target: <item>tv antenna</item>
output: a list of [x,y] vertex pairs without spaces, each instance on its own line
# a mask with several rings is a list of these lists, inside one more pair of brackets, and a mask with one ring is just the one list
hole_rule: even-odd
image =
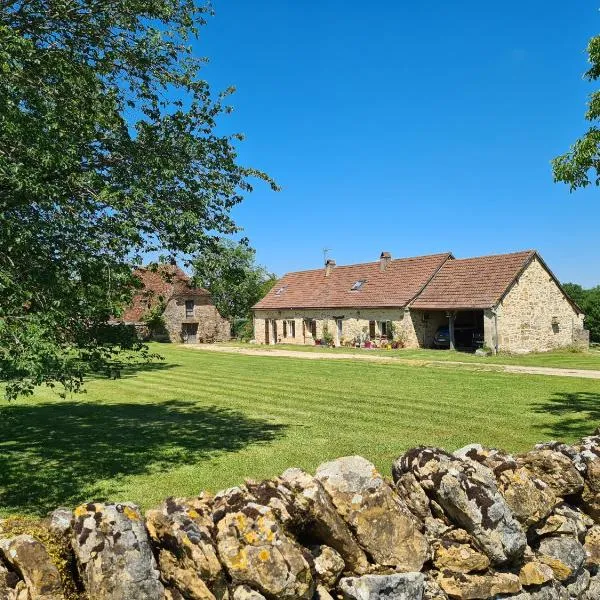
[[323,263],[326,263],[327,261],[329,252],[333,249],[330,248],[324,248],[322,249],[323,255]]

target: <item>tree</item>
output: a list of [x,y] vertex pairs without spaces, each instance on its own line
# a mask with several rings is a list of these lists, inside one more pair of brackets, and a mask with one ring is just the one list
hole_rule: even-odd
[[246,239],[236,242],[226,238],[217,238],[211,246],[207,248],[192,261],[194,283],[209,290],[213,300],[221,315],[231,320],[236,335],[243,328],[250,315],[252,306],[268,292],[277,280],[274,274],[270,273],[263,267],[255,263],[255,250],[250,247]]
[[[600,130],[596,125],[592,125],[584,135],[574,143],[569,152],[555,158],[552,162],[553,173],[555,181],[569,184],[571,191],[588,186],[593,182],[596,186],[600,184]],[[600,35],[591,39],[587,47],[588,62],[592,65],[583,76],[589,81],[597,81],[600,77]],[[588,109],[584,117],[593,124],[600,119],[600,90],[592,92],[589,98]]]
[[200,76],[201,59],[194,57],[188,44],[198,33],[209,10],[190,0],[0,0],[0,375],[8,397],[31,392],[36,385],[60,382],[68,389],[78,389],[86,371],[108,365],[129,350],[137,357],[143,349],[124,328],[106,326],[111,315],[117,315],[135,288],[130,266],[140,263],[145,252],[162,251],[168,258],[199,253],[215,234],[230,234],[238,230],[229,212],[251,189],[250,177],[258,177],[277,187],[264,173],[238,165],[235,144],[242,136],[217,134],[214,130],[221,115],[230,111],[224,99],[233,90],[214,96]]
[[590,332],[590,341],[600,343],[600,285],[589,289],[584,289],[580,284],[567,283],[562,286],[567,293],[580,307],[585,315],[585,326]]

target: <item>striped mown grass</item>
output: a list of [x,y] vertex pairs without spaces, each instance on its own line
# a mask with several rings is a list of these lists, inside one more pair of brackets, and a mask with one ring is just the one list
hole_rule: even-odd
[[242,482],[245,477],[260,478],[276,475],[291,465],[312,470],[327,458],[359,453],[373,460],[384,473],[389,473],[392,459],[408,448],[419,444],[436,445],[451,449],[476,441],[518,452],[541,440],[559,438],[570,441],[593,430],[600,416],[600,384],[595,380],[480,371],[453,366],[430,367],[335,360],[309,360],[210,353],[162,344],[156,347],[166,361],[127,372],[118,380],[94,379],[87,384],[87,393],[62,400],[45,389],[33,397],[2,406],[0,417],[0,514],[42,514],[59,505],[71,506],[87,500],[131,500],[148,509],[170,495],[193,495],[204,489],[215,490]]
[[593,347],[587,351],[574,351],[567,349],[536,353],[522,354],[512,354],[502,353],[492,356],[480,356],[471,352],[430,349],[414,349],[410,348],[396,349],[372,349],[341,347],[334,348],[322,346],[309,345],[279,344],[271,346],[253,346],[244,342],[222,342],[217,345],[224,346],[240,347],[247,350],[258,349],[262,351],[292,350],[312,353],[351,354],[366,356],[380,356],[402,360],[457,362],[463,362],[487,365],[513,365],[576,369],[600,370],[600,349]]

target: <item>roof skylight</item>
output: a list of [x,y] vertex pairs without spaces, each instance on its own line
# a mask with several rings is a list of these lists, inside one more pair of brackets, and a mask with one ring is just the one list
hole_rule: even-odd
[[275,295],[278,296],[284,293],[287,287],[288,286],[282,286],[275,291]]
[[361,280],[357,280],[353,285],[352,284],[351,291],[360,291],[366,282],[366,280],[362,279]]

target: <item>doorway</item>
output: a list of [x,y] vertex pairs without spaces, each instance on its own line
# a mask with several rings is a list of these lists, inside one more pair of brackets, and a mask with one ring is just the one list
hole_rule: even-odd
[[198,323],[182,323],[182,338],[184,344],[192,344],[197,343]]

